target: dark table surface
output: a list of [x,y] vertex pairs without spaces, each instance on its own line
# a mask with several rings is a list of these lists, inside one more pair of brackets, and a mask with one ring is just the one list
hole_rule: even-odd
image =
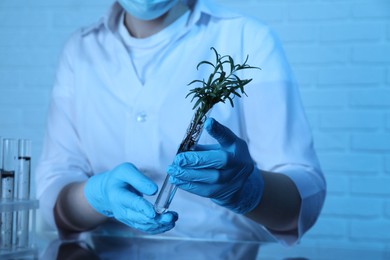
[[126,259],[151,259],[186,260],[233,259],[258,260],[262,259],[273,260],[335,260],[340,259],[347,260],[351,259],[386,260],[390,260],[390,248],[377,248],[360,246],[331,246],[327,245],[302,243],[292,247],[286,247],[274,242],[264,242],[260,243],[248,241],[217,241],[197,239],[170,238],[155,236],[119,237],[100,235],[89,235],[77,240],[61,240],[54,233],[36,236],[35,248],[28,252],[23,252],[18,255],[0,255],[0,259],[40,259],[44,260],[61,259],[74,260],[78,259],[83,260],[92,259],[113,259],[117,260]]

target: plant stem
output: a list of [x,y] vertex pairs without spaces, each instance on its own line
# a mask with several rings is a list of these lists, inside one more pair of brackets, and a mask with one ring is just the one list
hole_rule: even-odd
[[[193,95],[191,102],[196,98],[197,98],[193,109],[197,108],[187,130],[186,134],[179,147],[177,153],[185,152],[193,149],[199,138],[202,132],[204,124],[207,118],[207,114],[216,103],[221,102],[229,101],[232,107],[234,106],[233,99],[236,96],[241,97],[240,93],[246,95],[244,88],[252,79],[241,79],[235,74],[238,70],[249,69],[258,69],[260,68],[250,66],[247,64],[248,56],[243,64],[235,64],[233,59],[230,55],[221,56],[213,47],[211,48],[214,52],[216,57],[215,65],[208,61],[202,61],[198,64],[197,69],[202,65],[206,64],[213,67],[213,72],[210,74],[206,83],[204,79],[200,80],[196,79],[188,84],[199,83],[203,86],[191,89],[189,94],[186,97]],[[169,175],[167,175],[163,185],[159,193],[156,201],[154,207],[156,211],[161,214],[167,210],[176,191],[177,187],[169,182]],[[224,64],[230,64],[230,73],[227,74],[224,70]]]

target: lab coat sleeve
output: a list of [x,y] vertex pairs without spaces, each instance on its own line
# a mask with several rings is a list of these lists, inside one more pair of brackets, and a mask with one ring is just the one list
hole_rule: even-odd
[[78,136],[77,129],[74,119],[77,112],[73,103],[74,83],[74,73],[72,69],[72,54],[78,38],[79,34],[75,33],[66,44],[61,57],[53,89],[48,113],[42,153],[36,169],[36,179],[37,197],[40,202],[40,208],[42,216],[51,227],[55,227],[53,211],[57,197],[61,189],[68,184],[74,182],[83,181],[88,178],[88,174],[91,170],[88,162],[82,150]]
[[263,170],[285,174],[295,183],[301,197],[301,206],[297,230],[285,233],[270,231],[277,239],[286,244],[294,244],[309,230],[318,218],[325,198],[326,188],[326,183],[323,175],[314,149],[311,131],[305,115],[296,84],[280,43],[274,33],[269,30],[264,34],[258,36],[259,47],[250,54],[251,64],[258,63],[261,70],[252,75],[253,81],[246,89],[248,96],[243,102],[243,114],[242,118],[250,151],[259,168]]

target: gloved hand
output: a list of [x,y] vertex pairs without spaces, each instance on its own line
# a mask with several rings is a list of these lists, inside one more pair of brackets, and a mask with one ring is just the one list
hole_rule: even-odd
[[258,204],[261,198],[263,192],[264,182],[261,173],[256,167],[254,162],[250,156],[246,142],[238,137],[228,128],[220,124],[212,118],[208,118],[205,123],[204,127],[210,135],[218,141],[219,145],[204,146],[200,146],[194,151],[185,152],[177,154],[172,165],[168,167],[167,172],[171,176],[170,181],[182,189],[201,196],[211,198],[214,202],[235,212],[240,214],[244,214],[254,209]]
[[112,170],[104,173],[92,176],[87,182],[84,188],[84,195],[91,206],[100,213],[108,217],[113,217],[125,224],[138,230],[151,234],[163,233],[173,228],[178,217],[177,213],[171,211],[160,215],[155,212],[152,204],[143,198],[143,194],[148,195],[152,195],[156,193],[158,189],[157,185],[151,180],[138,171],[135,166],[129,163],[123,163]]

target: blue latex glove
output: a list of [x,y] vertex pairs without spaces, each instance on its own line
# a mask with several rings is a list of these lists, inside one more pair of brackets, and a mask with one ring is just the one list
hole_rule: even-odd
[[104,173],[92,176],[87,182],[84,188],[84,195],[91,206],[98,212],[108,217],[113,217],[119,221],[135,229],[151,234],[163,233],[173,228],[178,217],[177,213],[171,211],[161,215],[156,213],[152,204],[143,198],[143,194],[148,195],[152,195],[156,193],[158,189],[157,185],[151,180],[138,171],[135,166],[129,163],[123,163],[112,170]]
[[244,214],[253,210],[258,204],[261,198],[263,192],[264,182],[261,173],[256,167],[254,162],[250,156],[246,142],[238,137],[228,128],[220,124],[212,118],[208,118],[205,123],[204,127],[210,135],[218,141],[219,145],[205,146],[200,146],[194,151],[184,152],[176,155],[173,164],[168,167],[167,171],[171,176],[170,181],[182,189],[201,196],[211,198],[214,202],[235,212],[240,214]]

